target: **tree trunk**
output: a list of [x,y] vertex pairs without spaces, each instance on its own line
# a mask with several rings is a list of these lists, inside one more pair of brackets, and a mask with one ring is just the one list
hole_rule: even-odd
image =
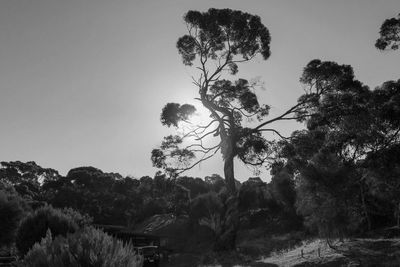
[[218,251],[229,250],[234,250],[236,247],[236,237],[238,229],[239,221],[238,199],[234,175],[234,156],[226,156],[224,163],[224,173],[226,184],[228,191],[228,196],[224,202],[225,210],[222,224],[221,233],[216,237],[216,241],[214,246],[214,250]]
[[231,196],[232,195],[236,195],[236,188],[234,174],[234,157],[230,155],[226,159],[225,157],[224,166],[224,174],[227,188]]
[[216,240],[214,246],[214,251],[230,251],[236,249],[236,239],[238,228],[239,219],[238,204],[238,197],[235,195],[231,195],[226,199],[224,204],[225,208],[225,211],[221,227],[221,231],[219,235],[216,236]]
[[360,182],[360,190],[362,205],[363,211],[367,221],[367,228],[369,232],[371,229],[371,222],[370,218],[366,204],[365,199],[365,194],[363,188],[363,186]]

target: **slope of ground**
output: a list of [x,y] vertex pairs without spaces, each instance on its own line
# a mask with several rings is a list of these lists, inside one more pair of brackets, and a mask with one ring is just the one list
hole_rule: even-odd
[[135,232],[140,232],[157,235],[167,242],[163,245],[169,250],[169,262],[164,262],[162,266],[184,267],[191,266],[209,266],[213,265],[226,267],[237,266],[274,266],[267,264],[255,261],[263,255],[268,255],[274,250],[278,250],[298,244],[301,237],[298,233],[294,233],[277,236],[272,236],[266,232],[264,228],[254,229],[248,229],[239,231],[237,240],[238,250],[234,252],[216,253],[212,250],[213,246],[214,234],[207,227],[191,224],[188,218],[184,216],[177,217],[170,214],[154,215],[142,223],[135,228]]
[[311,242],[304,243],[303,245],[291,250],[279,253],[275,253],[271,256],[263,259],[260,262],[271,264],[278,266],[294,266],[298,267],[303,266],[362,266],[370,267],[375,266],[400,266],[400,239],[352,239],[334,243],[333,248],[329,247],[325,241],[321,240],[315,240]]

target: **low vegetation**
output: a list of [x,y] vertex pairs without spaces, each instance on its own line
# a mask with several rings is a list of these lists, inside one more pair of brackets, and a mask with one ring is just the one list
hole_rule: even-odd
[[72,233],[78,230],[78,226],[76,222],[70,217],[59,210],[55,209],[50,206],[46,206],[36,210],[30,214],[25,217],[21,222],[17,232],[16,241],[16,246],[21,255],[25,255],[32,247],[36,243],[46,236],[46,232],[49,230],[56,236],[60,235],[64,236],[68,233]]
[[131,244],[123,244],[123,242],[115,239],[101,231],[91,227],[86,227],[73,234],[69,234],[64,237],[59,235],[53,239],[50,229],[40,243],[36,243],[23,259],[21,266],[34,267],[40,267],[44,266],[55,267],[84,266],[115,267],[125,266],[136,267],[142,266],[143,262],[142,256],[138,255]]

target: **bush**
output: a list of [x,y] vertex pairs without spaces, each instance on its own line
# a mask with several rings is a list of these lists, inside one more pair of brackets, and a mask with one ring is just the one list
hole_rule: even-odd
[[216,236],[220,235],[223,229],[225,216],[224,215],[226,210],[223,198],[222,193],[218,194],[214,192],[208,192],[210,193],[203,194],[196,197],[191,204],[191,208],[190,212],[189,217],[192,223],[196,222],[201,225],[205,226],[209,228],[214,232]]
[[4,191],[1,190],[0,193],[0,235],[0,247],[4,245],[6,246],[11,244],[14,240],[15,236],[23,211],[21,204],[18,198],[8,194]]
[[63,213],[69,217],[80,227],[88,226],[92,224],[94,219],[87,214],[82,214],[79,212],[71,208],[63,208],[62,210],[62,214]]
[[39,267],[66,267],[73,266],[120,267],[131,267],[142,266],[143,262],[143,257],[136,254],[133,246],[129,243],[124,245],[123,242],[115,239],[101,231],[92,227],[86,227],[73,234],[69,234],[65,237],[59,236],[52,240],[51,232],[48,231],[45,238],[39,243],[35,244],[33,248],[28,252],[20,266]]
[[16,246],[19,251],[24,256],[32,246],[46,236],[47,231],[49,228],[54,236],[62,235],[64,236],[68,233],[75,232],[79,228],[76,222],[70,217],[62,212],[61,210],[55,209],[50,206],[45,206],[38,209],[23,219],[17,233],[16,242]]

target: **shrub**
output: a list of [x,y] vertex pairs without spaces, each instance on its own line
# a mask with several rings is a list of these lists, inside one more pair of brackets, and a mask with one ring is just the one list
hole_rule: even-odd
[[62,214],[63,213],[69,217],[80,227],[88,226],[92,224],[94,219],[87,214],[82,214],[79,212],[71,208],[63,208],[62,210]]
[[192,222],[197,222],[201,225],[205,226],[209,228],[217,235],[219,235],[222,229],[223,220],[225,209],[223,201],[220,194],[213,192],[208,192],[210,193],[203,194],[196,197],[193,201],[191,205],[191,209],[189,215]]
[[0,246],[7,245],[11,244],[14,240],[15,236],[23,211],[21,204],[18,198],[14,196],[8,194],[4,191],[0,190],[0,234]]
[[143,257],[136,254],[133,246],[129,243],[124,245],[123,242],[115,239],[101,231],[92,227],[86,227],[75,233],[69,234],[65,237],[59,236],[52,240],[51,233],[52,232],[48,231],[45,238],[39,243],[35,244],[33,248],[28,252],[20,266],[39,267],[62,267],[77,266],[116,267],[131,267],[142,266],[143,262]]
[[78,228],[78,224],[72,220],[68,215],[64,214],[61,210],[55,209],[50,206],[45,206],[38,209],[23,219],[17,233],[16,242],[16,246],[19,251],[24,256],[28,251],[36,242],[40,242],[41,239],[46,236],[47,231],[49,228],[54,236],[62,235],[64,236],[68,233],[75,232]]

